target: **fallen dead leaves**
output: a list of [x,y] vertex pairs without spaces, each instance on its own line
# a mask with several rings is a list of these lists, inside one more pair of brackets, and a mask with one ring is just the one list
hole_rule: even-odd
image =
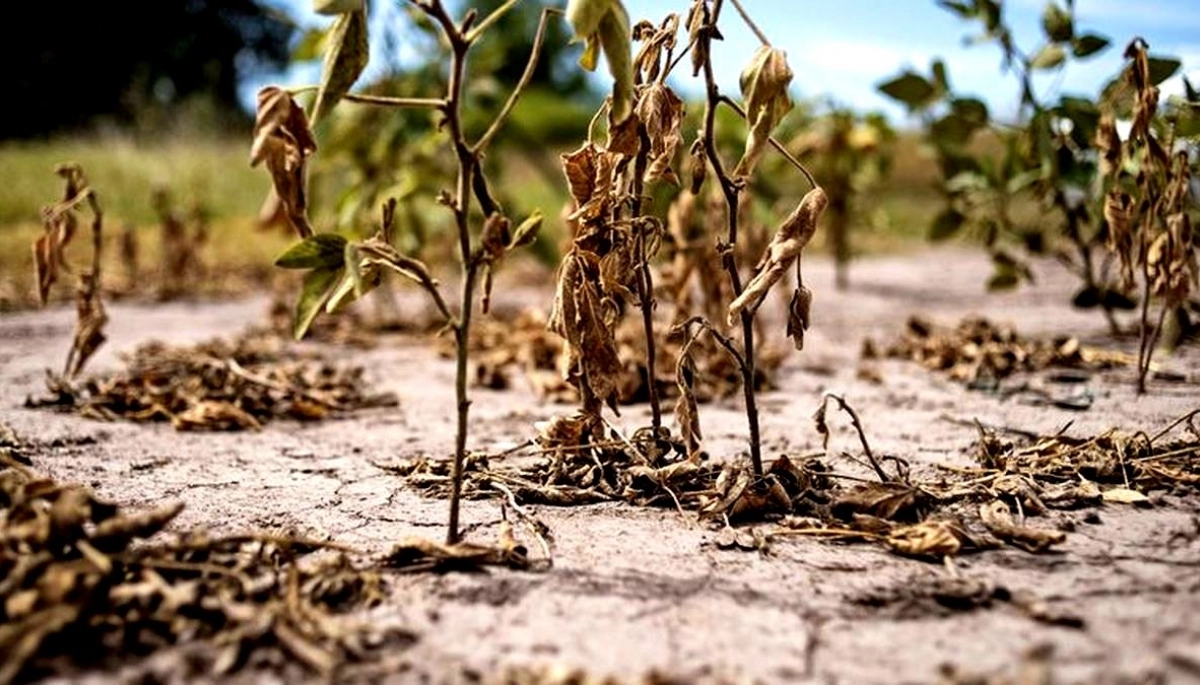
[[1133,365],[1137,359],[1131,355],[1083,345],[1076,337],[1061,336],[1051,340],[1023,338],[1012,326],[997,324],[983,317],[966,317],[953,328],[940,326],[920,316],[912,316],[898,339],[881,351],[870,341],[864,343],[863,357],[869,359],[881,356],[915,361],[931,371],[945,372],[952,379],[977,387],[988,387],[1016,373],[1042,371],[1049,368],[1086,369],[1091,370]]
[[270,333],[250,332],[231,341],[215,340],[194,346],[176,347],[157,342],[144,343],[125,359],[126,367],[123,372],[78,382],[52,374],[48,378],[49,397],[27,400],[27,406],[65,408],[91,418],[107,420],[170,421],[177,430],[232,430],[257,429],[271,419],[317,420],[360,409],[395,405],[398,399],[391,393],[372,394],[367,391],[363,367],[331,363],[315,355],[303,355]]
[[217,537],[199,530],[178,534],[172,542],[157,539],[184,507],[177,502],[134,514],[97,498],[83,486],[59,484],[16,465],[0,468],[0,655],[0,684],[86,665],[117,664],[121,658],[144,655],[168,646],[199,642],[211,647],[203,669],[217,676],[251,664],[277,672],[297,665],[326,678],[333,678],[343,666],[369,659],[377,648],[410,645],[416,637],[399,627],[384,628],[351,620],[345,612],[379,603],[386,596],[380,573],[355,563],[339,545],[283,534],[259,534]]

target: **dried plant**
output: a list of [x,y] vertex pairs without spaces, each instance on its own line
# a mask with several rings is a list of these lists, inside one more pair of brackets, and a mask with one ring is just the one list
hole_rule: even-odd
[[[1200,239],[1194,233],[1191,220],[1196,206],[1191,194],[1192,170],[1191,152],[1186,145],[1175,147],[1175,127],[1164,121],[1159,112],[1159,90],[1152,74],[1147,44],[1139,38],[1129,44],[1124,54],[1129,63],[1123,75],[1124,89],[1133,98],[1131,131],[1122,141],[1111,113],[1101,119],[1096,142],[1103,159],[1102,170],[1106,191],[1103,213],[1108,226],[1107,247],[1120,260],[1122,287],[1131,291],[1140,277],[1142,291],[1137,390],[1144,394],[1152,356],[1169,313],[1182,309],[1200,282]],[[1156,298],[1160,301],[1158,318],[1151,324],[1151,300]]]
[[[543,9],[532,51],[521,79],[484,132],[475,141],[468,141],[463,124],[464,92],[468,54],[486,32],[515,3],[509,2],[482,19],[474,10],[467,10],[460,21],[453,19],[442,0],[409,0],[412,7],[438,28],[450,51],[445,94],[439,98],[403,98],[353,94],[348,92],[366,65],[368,50],[366,4],[362,0],[322,4],[319,10],[337,17],[329,35],[323,73],[310,117],[285,89],[271,87],[261,90],[250,160],[252,165],[264,164],[270,173],[282,211],[302,240],[277,260],[280,267],[307,270],[296,310],[294,333],[301,337],[321,311],[333,311],[377,286],[388,270],[413,281],[427,293],[456,340],[456,393],[458,418],[454,454],[454,487],[451,493],[447,540],[450,545],[459,543],[459,484],[467,452],[469,406],[468,387],[471,321],[477,295],[487,310],[491,294],[491,273],[507,252],[533,241],[542,219],[538,213],[514,225],[490,193],[480,162],[532,77],[551,9]],[[441,294],[440,286],[424,263],[397,250],[394,239],[395,200],[384,203],[380,225],[372,237],[352,242],[338,235],[315,232],[307,216],[306,166],[318,147],[311,127],[326,117],[341,100],[379,107],[426,109],[438,114],[458,171],[453,190],[441,192],[436,200],[452,213],[458,240],[461,282],[459,304],[454,310]],[[612,20],[597,16],[595,30]],[[476,225],[475,202],[483,221]]]
[[[580,440],[608,441],[600,411],[606,403],[615,410],[622,363],[617,342],[620,323],[628,305],[635,303],[641,308],[650,394],[652,430],[663,436],[655,360],[661,338],[682,340],[676,356],[678,399],[676,414],[689,454],[700,448],[695,383],[700,334],[715,343],[709,349],[733,358],[741,378],[749,427],[750,457],[754,476],[763,477],[755,391],[757,386],[754,315],[770,288],[794,266],[799,276],[799,256],[816,231],[817,219],[829,200],[816,185],[780,225],[745,288],[735,254],[744,241],[738,236],[742,192],[769,145],[783,150],[769,134],[792,107],[787,91],[792,75],[783,53],[765,40],[742,76],[744,108],[720,93],[715,83],[709,50],[723,2],[694,1],[685,20],[672,13],[657,25],[643,20],[630,29],[620,2],[573,2],[568,13],[578,34],[590,40],[583,66],[593,66],[591,48],[602,47],[614,72],[614,94],[596,119],[607,114],[607,137],[599,143],[595,135],[579,149],[562,157],[573,204],[570,215],[575,237],[559,268],[558,285],[548,326],[567,342],[566,380],[580,391]],[[664,218],[650,214],[644,188],[653,183],[681,184],[673,161],[683,147],[683,102],[666,84],[667,76],[690,53],[693,76],[705,75],[706,97],[704,124],[691,145],[689,187],[680,192]],[[742,156],[730,176],[715,147],[715,110],[725,104],[746,118],[750,127]],[[662,284],[675,324],[668,336],[656,335],[652,257],[668,234],[673,244],[671,271]],[[811,294],[799,278],[788,317],[788,333],[800,348],[808,323]],[[724,213],[728,232],[720,238],[704,230]],[[742,327],[740,348],[725,333],[725,325]],[[678,52],[677,35],[681,28],[687,31],[687,45]],[[707,177],[715,177],[717,188],[702,196]],[[630,37],[642,45],[631,61]]]
[[33,251],[37,289],[40,303],[45,305],[51,288],[62,272],[70,274],[71,270],[65,258],[65,251],[77,232],[80,207],[86,206],[91,215],[92,257],[90,268],[79,273],[76,291],[76,328],[71,348],[68,353],[62,374],[69,380],[77,376],[91,357],[106,339],[103,331],[108,319],[101,297],[101,264],[103,240],[103,214],[95,193],[89,185],[83,170],[78,164],[62,164],[55,172],[66,181],[63,201],[43,207],[41,212],[44,231],[34,242]]

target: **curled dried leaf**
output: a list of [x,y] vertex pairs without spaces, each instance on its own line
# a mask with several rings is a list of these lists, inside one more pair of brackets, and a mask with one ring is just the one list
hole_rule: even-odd
[[679,185],[679,179],[671,166],[677,150],[682,144],[682,137],[680,133],[684,110],[682,100],[670,89],[664,85],[656,83],[648,86],[642,91],[637,108],[637,117],[644,124],[646,133],[651,145],[648,165],[645,172],[644,181],[648,184],[662,179],[673,185]]
[[815,234],[819,218],[828,204],[828,197],[822,188],[816,187],[807,193],[796,208],[778,228],[759,263],[757,272],[740,296],[728,306],[727,323],[733,326],[744,309],[753,314],[774,284],[780,280]]
[[743,156],[733,171],[734,176],[750,176],[767,147],[771,132],[793,107],[788,91],[793,74],[787,63],[786,53],[779,49],[765,45],[760,47],[742,74],[740,82],[742,92],[746,102],[745,109],[750,127]]
[[249,163],[254,167],[264,162],[271,175],[274,189],[284,208],[287,218],[302,239],[314,234],[307,217],[306,190],[306,166],[308,157],[316,151],[317,147],[304,112],[286,90],[272,86],[260,89]]

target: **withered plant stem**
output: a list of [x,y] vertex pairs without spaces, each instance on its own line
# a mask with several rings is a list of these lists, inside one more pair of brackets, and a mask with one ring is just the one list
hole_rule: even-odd
[[[727,207],[727,244],[717,246],[723,266],[728,275],[735,298],[741,295],[743,287],[735,256],[738,233],[738,205],[739,185],[729,177],[716,149],[715,110],[721,102],[721,94],[715,80],[711,57],[712,34],[717,24],[723,0],[713,0],[708,25],[701,30],[696,48],[704,51],[703,69],[706,88],[706,98],[702,133],[705,153],[711,167],[718,180]],[[750,457],[754,475],[760,478],[763,474],[759,420],[755,389],[755,362],[753,314],[744,309],[740,315],[744,351],[739,366],[742,374],[744,401],[748,424]]]
[[865,456],[875,472],[883,483],[892,482],[892,478],[887,475],[876,458],[866,438],[864,429],[858,414],[841,396],[826,392],[826,400],[832,399],[838,403],[839,407],[849,415],[860,440]]
[[[811,172],[776,138],[771,135],[768,139],[769,144],[778,152],[803,175],[812,189],[818,186]],[[725,95],[720,95],[720,102],[728,106],[736,113],[745,120],[747,116],[745,110],[733,99]]]
[[759,40],[763,46],[769,47],[771,43],[742,6],[739,0],[730,0],[742,19],[747,25]]
[[648,397],[651,409],[651,425],[656,431],[662,427],[662,415],[656,379],[656,347],[653,322],[654,298],[653,280],[649,264],[644,227],[639,223],[642,216],[644,184],[651,146],[644,123],[639,123],[638,131],[641,144],[634,163],[630,187],[633,228],[636,244],[635,257],[637,261],[635,282],[643,321],[643,326],[646,343],[646,358]]

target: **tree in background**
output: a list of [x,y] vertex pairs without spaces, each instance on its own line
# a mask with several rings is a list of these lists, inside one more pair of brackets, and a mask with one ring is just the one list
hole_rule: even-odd
[[6,85],[6,101],[11,103],[0,122],[0,139],[35,137],[109,122],[125,126],[142,124],[180,102],[199,99],[220,117],[245,117],[237,96],[238,81],[259,70],[279,70],[286,62],[294,27],[287,17],[254,0],[128,0],[112,3],[75,1],[22,3],[20,23],[11,25],[4,41],[0,41],[0,63],[12,66]]

